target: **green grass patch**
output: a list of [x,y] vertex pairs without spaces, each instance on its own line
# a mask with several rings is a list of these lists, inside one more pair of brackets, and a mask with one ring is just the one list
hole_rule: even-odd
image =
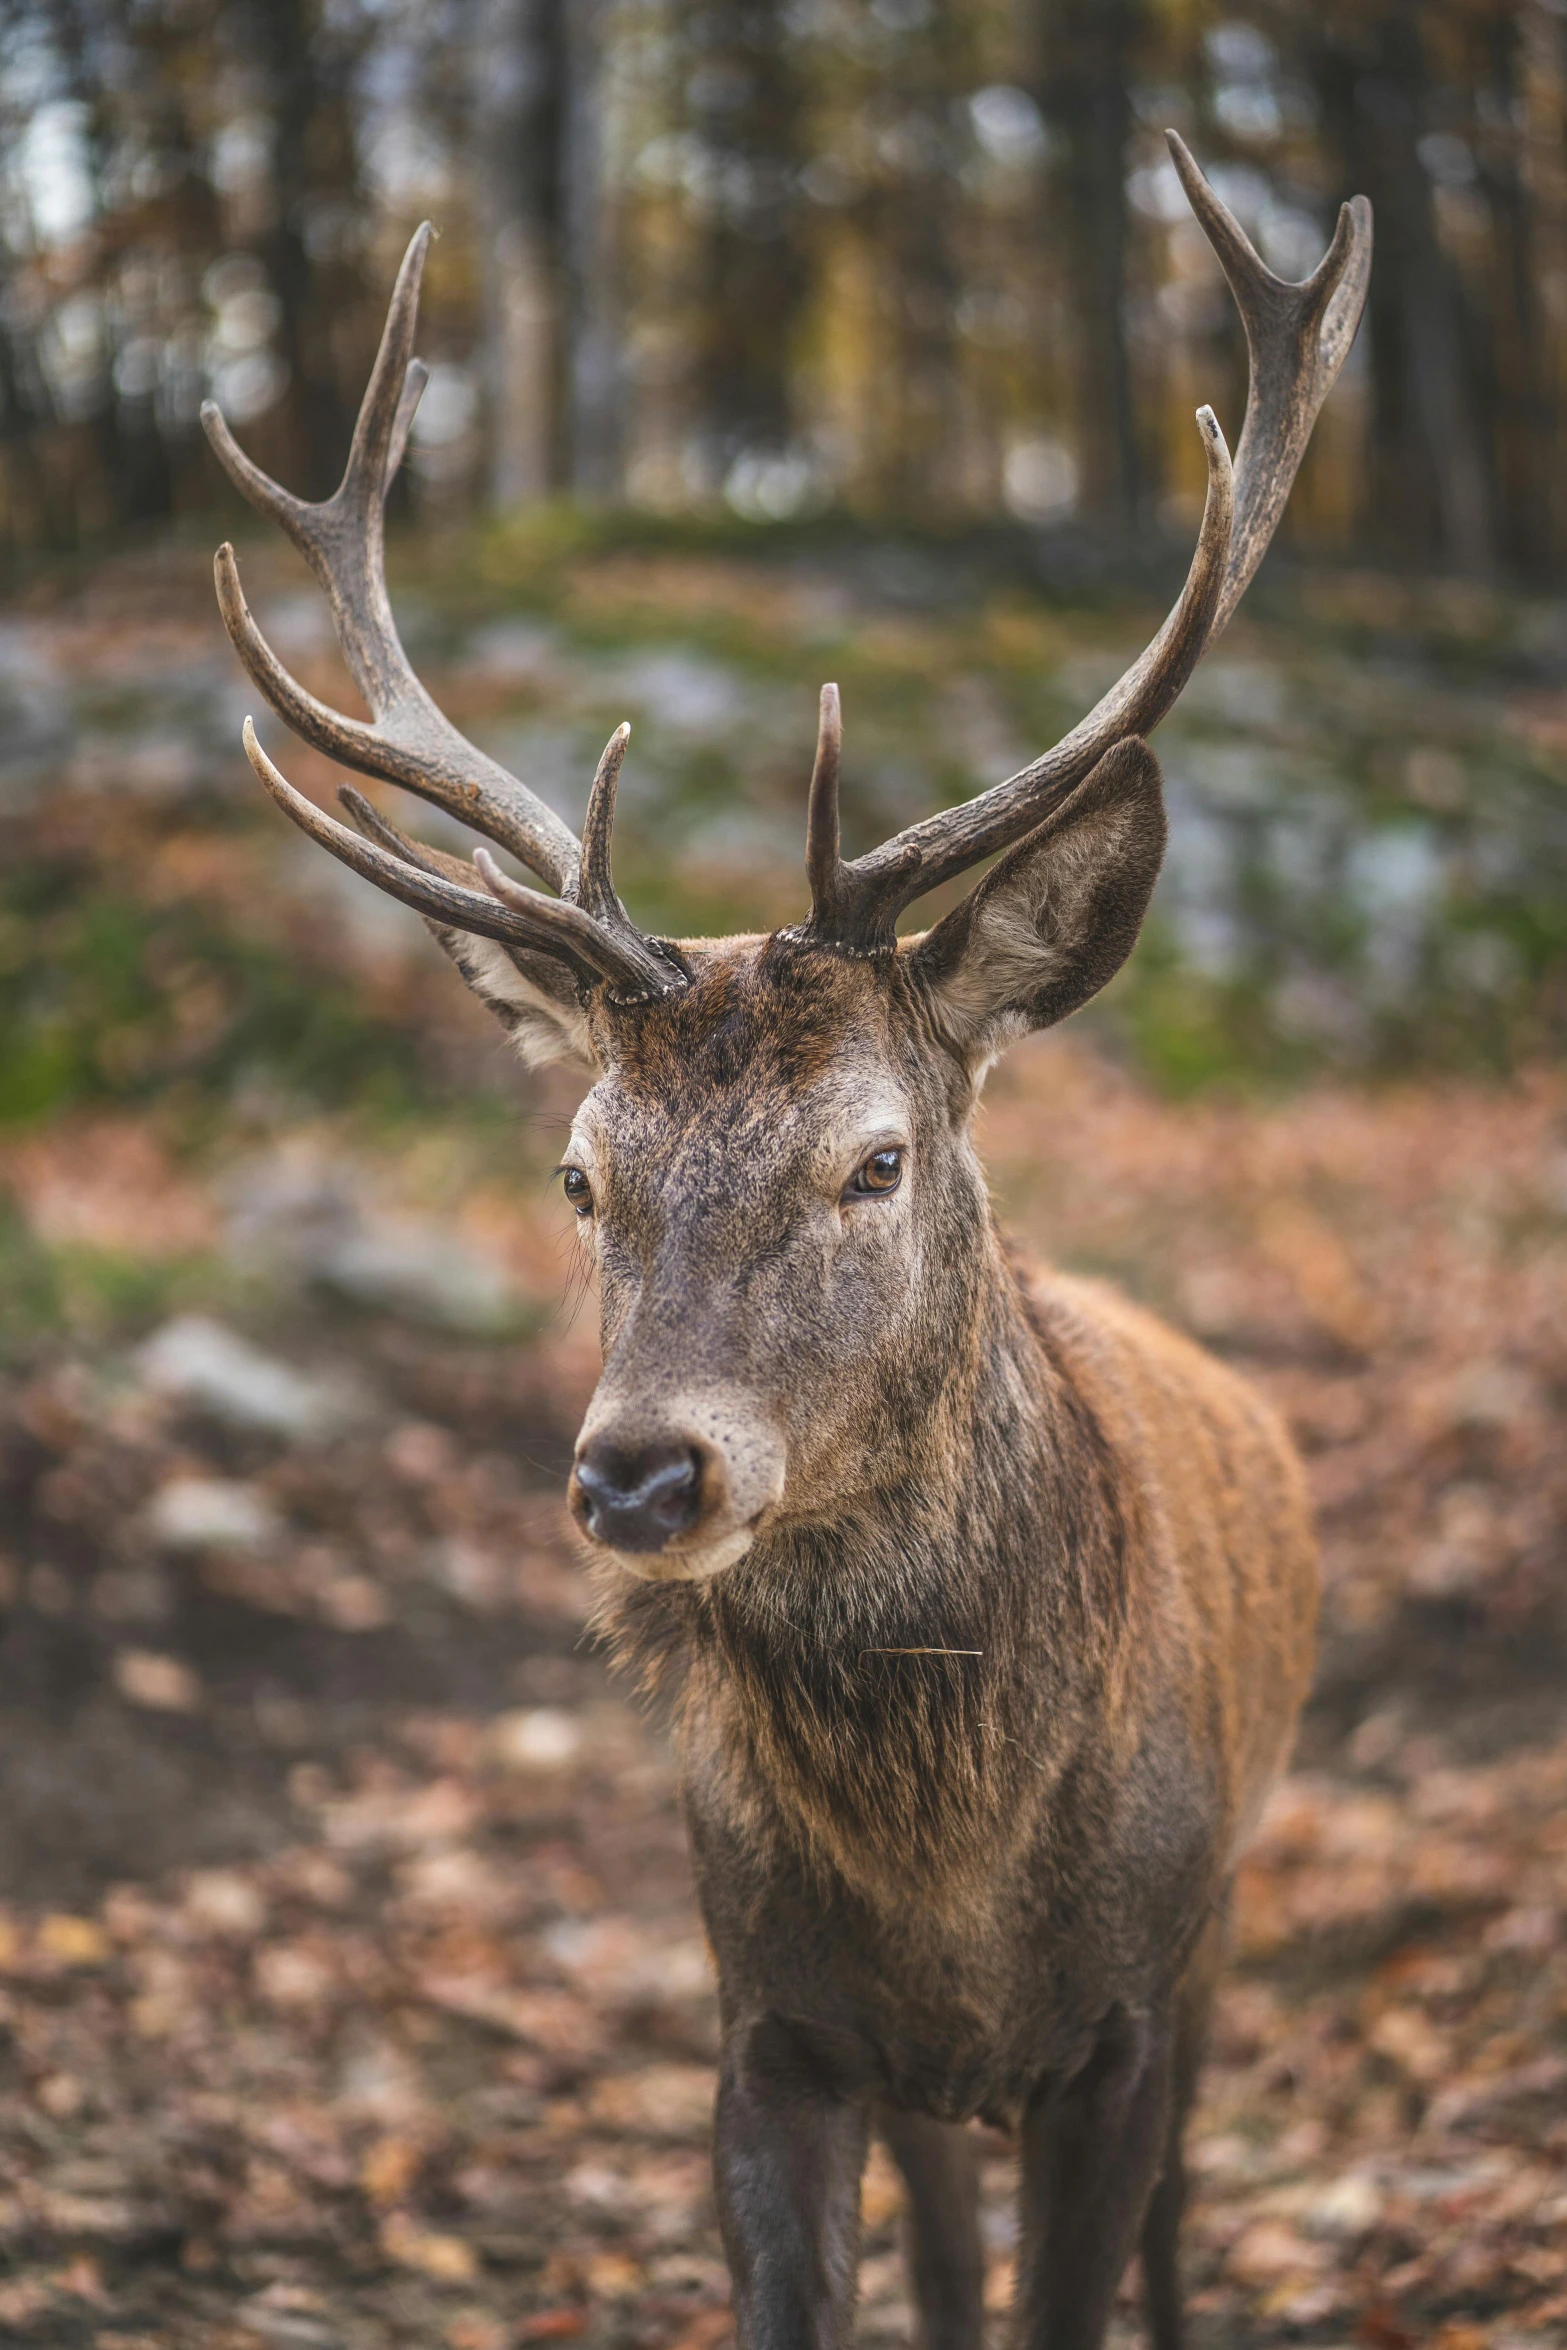
[[260,1089],[307,1107],[351,1108],[382,1117],[404,1115],[442,1090],[416,1036],[367,1010],[353,976],[256,935],[194,898],[152,908],[127,891],[123,875],[85,860],[48,855],[11,864],[0,887],[0,1124],[28,1123],[83,1106],[151,1102],[225,1106]]

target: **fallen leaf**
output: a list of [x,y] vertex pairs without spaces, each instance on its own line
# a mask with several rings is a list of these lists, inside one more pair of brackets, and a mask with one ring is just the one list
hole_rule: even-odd
[[453,2284],[471,2282],[478,2272],[478,2259],[474,2249],[465,2239],[424,2229],[405,2213],[393,2212],[383,2221],[377,2236],[383,2253],[398,2266],[419,2272],[435,2282]]
[[408,2138],[389,2136],[376,2141],[367,2151],[360,2166],[359,2179],[362,2190],[373,2204],[393,2207],[403,2201],[419,2170],[423,2157],[421,2148]]
[[582,2306],[572,2305],[536,2312],[522,2321],[517,2332],[518,2342],[540,2342],[574,2338],[587,2330],[590,2313]]
[[116,1686],[129,1703],[153,1710],[191,1713],[201,1705],[203,1690],[198,1676],[188,1664],[174,1657],[146,1650],[123,1650],[115,1657],[113,1671]]
[[872,2147],[861,2181],[861,2212],[863,2225],[869,2229],[882,2228],[904,2211],[906,2198],[902,2177],[886,2148],[878,2141]]
[[110,1939],[96,1920],[68,1913],[52,1913],[42,1918],[37,1931],[38,1948],[48,1957],[67,1967],[96,1967],[105,1963],[111,1954]]
[[444,2331],[445,2350],[509,2350],[516,2337],[510,2327],[502,2320],[486,2312],[474,2310],[460,2313],[448,2322]]
[[564,1770],[577,1760],[582,1744],[582,1725],[576,1716],[561,1709],[540,1707],[513,1711],[497,1717],[490,1728],[489,1743],[494,1760],[503,1768],[520,1772],[553,1773]]
[[1248,2228],[1228,2252],[1226,2264],[1231,2274],[1243,2283],[1254,2286],[1274,2285],[1284,2278],[1307,2278],[1325,2262],[1325,2248],[1302,2237],[1294,2228],[1279,2220],[1261,2219]]
[[89,2255],[79,2255],[65,2267],[52,2275],[50,2282],[56,2291],[101,2305],[107,2302],[99,2263]]
[[1374,2305],[1363,2313],[1356,2326],[1356,2341],[1366,2346],[1364,2350],[1415,2350],[1418,2338],[1395,2311],[1383,2305]]
[[266,1901],[256,1885],[237,1871],[213,1869],[193,1872],[187,1881],[183,1907],[192,1924],[205,1931],[239,1939],[251,1939],[261,1931],[266,1917]]

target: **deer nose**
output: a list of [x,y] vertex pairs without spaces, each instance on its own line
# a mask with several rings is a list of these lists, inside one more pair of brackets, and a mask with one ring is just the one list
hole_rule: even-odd
[[701,1513],[703,1453],[690,1443],[663,1442],[630,1449],[608,1436],[595,1436],[584,1445],[576,1460],[572,1496],[574,1511],[588,1532],[605,1546],[632,1553],[658,1552],[675,1536],[692,1528]]

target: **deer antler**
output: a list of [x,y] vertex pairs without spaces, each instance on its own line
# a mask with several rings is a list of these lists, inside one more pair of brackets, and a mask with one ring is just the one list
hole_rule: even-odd
[[1297,285],[1269,271],[1173,130],[1166,137],[1181,183],[1231,285],[1247,335],[1250,379],[1246,415],[1233,475],[1224,439],[1210,409],[1197,411],[1208,463],[1207,495],[1196,549],[1182,595],[1147,649],[1078,726],[1029,767],[974,799],[907,828],[847,866],[838,855],[837,776],[839,726],[836,689],[825,689],[806,850],[813,909],[799,937],[856,954],[891,951],[897,917],[907,903],[1034,829],[1120,738],[1147,734],[1172,707],[1206,648],[1216,640],[1262,559],[1287,500],[1315,420],[1355,337],[1369,278],[1372,238],[1370,205],[1359,196],[1342,206],[1334,238],[1316,271]]
[[[344,794],[357,836],[291,788],[246,729],[246,753],[283,810],[335,855],[436,922],[565,959],[584,988],[607,982],[622,1001],[646,1002],[689,984],[677,956],[633,925],[612,885],[609,836],[628,729],[611,738],[592,784],[582,844],[537,796],[472,744],[439,711],[411,669],[398,637],[384,581],[384,505],[427,376],[412,352],[419,284],[431,231],[424,223],[404,256],[342,481],[330,499],[309,505],[270,480],[241,452],[213,403],[202,418],[216,456],[253,507],[278,522],[304,554],[328,596],[340,647],[373,718],[357,721],[315,699],[287,672],[258,631],[243,595],[231,546],[216,557],[217,598],[236,649],[269,702],[303,739],[349,766],[417,792],[508,849],[560,893],[554,899],[509,879],[482,847],[471,864],[408,842],[355,794]],[[1209,471],[1203,518],[1184,590],[1153,641],[1087,717],[1050,751],[992,791],[917,823],[848,865],[839,852],[838,779],[841,721],[836,687],[824,687],[806,846],[812,914],[795,936],[844,953],[890,952],[903,906],[1035,828],[1121,738],[1149,732],[1172,706],[1205,650],[1221,632],[1273,536],[1318,412],[1350,348],[1364,302],[1371,257],[1371,208],[1360,196],[1343,206],[1330,250],[1305,282],[1285,283],[1267,269],[1173,131],[1169,147],[1189,200],[1228,277],[1246,328],[1251,378],[1236,467],[1210,409],[1197,411]]]
[[575,836],[544,802],[463,736],[434,704],[412,669],[397,634],[384,577],[384,507],[427,376],[412,352],[421,275],[432,232],[427,222],[415,233],[401,265],[341,484],[329,499],[315,505],[296,498],[259,470],[236,444],[214,402],[203,405],[202,420],[215,454],[251,506],[278,523],[305,556],[329,600],[340,649],[373,717],[368,725],[320,702],[290,675],[264,640],[245,602],[231,545],[220,547],[214,564],[219,607],[241,660],[273,708],[306,741],[349,767],[415,791],[510,851],[561,893],[555,899],[510,880],[481,849],[475,865],[423,851],[380,820],[357,793],[347,803],[366,838],[357,837],[291,787],[261,749],[247,720],[244,746],[257,775],[286,814],[340,859],[436,922],[567,959],[585,987],[609,980],[623,1000],[644,1001],[688,984],[679,964],[635,929],[609,884],[608,827],[629,728],[619,729],[600,763],[587,818],[592,855],[586,866]]

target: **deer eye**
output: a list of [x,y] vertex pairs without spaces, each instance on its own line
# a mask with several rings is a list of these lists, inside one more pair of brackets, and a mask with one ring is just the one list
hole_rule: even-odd
[[897,1190],[902,1178],[904,1153],[902,1149],[894,1147],[880,1150],[870,1155],[856,1170],[846,1187],[846,1196],[885,1196]]
[[591,1185],[587,1176],[579,1167],[566,1167],[562,1174],[562,1186],[564,1194],[578,1217],[585,1219],[593,1213],[593,1198]]

